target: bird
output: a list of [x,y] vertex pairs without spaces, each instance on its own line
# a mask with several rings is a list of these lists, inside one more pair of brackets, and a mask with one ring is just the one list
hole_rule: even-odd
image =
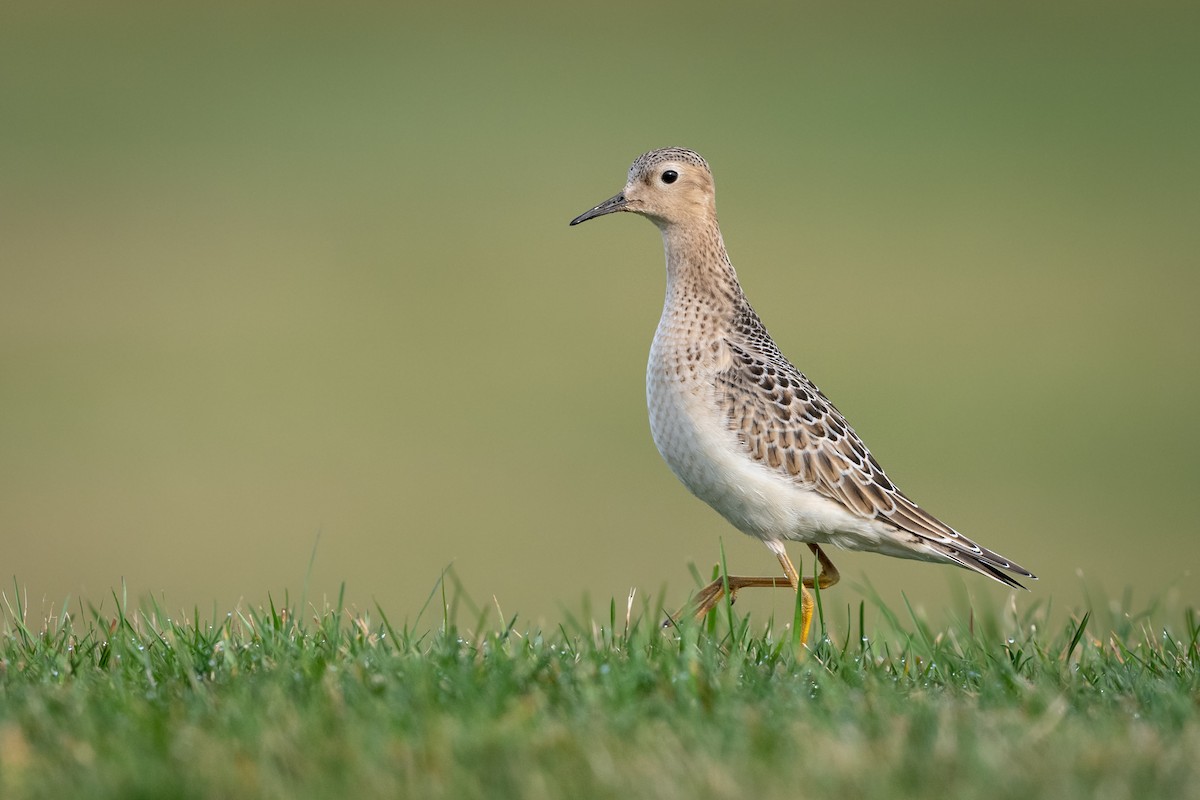
[[[661,232],[666,262],[666,288],[662,314],[650,347],[646,384],[650,428],[655,445],[671,471],[692,492],[742,532],[761,541],[775,555],[784,573],[782,577],[721,576],[697,592],[690,604],[696,618],[702,618],[728,593],[731,603],[739,589],[756,587],[789,588],[800,597],[799,641],[807,642],[813,611],[812,587],[823,590],[836,584],[840,575],[821,545],[917,560],[955,564],[1015,588],[1026,588],[1012,576],[1037,579],[1029,570],[968,538],[917,505],[893,483],[857,433],[818,387],[785,357],[748,301],[726,250],[716,213],[714,176],[706,159],[690,149],[670,147],[648,151],[634,159],[622,191],[569,221],[572,226],[612,213],[629,212],[648,218]],[[801,577],[785,549],[786,542],[803,542],[811,549],[821,570],[812,577]]]

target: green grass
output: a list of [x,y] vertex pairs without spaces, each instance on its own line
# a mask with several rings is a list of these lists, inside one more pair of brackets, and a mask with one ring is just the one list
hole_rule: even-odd
[[1145,617],[1113,620],[1114,630],[1102,630],[1087,612],[1058,631],[1044,629],[1045,607],[1024,613],[966,610],[961,621],[938,631],[914,614],[876,605],[879,630],[861,630],[868,608],[846,609],[854,634],[838,642],[819,635],[810,649],[796,648],[788,626],[757,622],[719,608],[704,624],[662,630],[657,606],[612,604],[600,622],[582,617],[553,631],[521,630],[514,620],[491,630],[481,612],[471,632],[456,624],[458,597],[452,592],[439,622],[395,626],[380,613],[353,616],[336,606],[304,618],[282,607],[236,612],[212,621],[168,618],[155,604],[57,615],[34,626],[21,603],[8,596],[0,654],[0,797],[359,797],[786,798],[801,797],[1107,798],[1200,796],[1200,621],[1192,610],[1165,627]]

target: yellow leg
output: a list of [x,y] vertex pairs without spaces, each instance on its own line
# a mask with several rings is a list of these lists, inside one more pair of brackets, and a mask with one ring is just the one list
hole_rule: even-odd
[[[786,578],[770,577],[721,576],[700,590],[692,600],[693,614],[698,619],[703,618],[720,600],[725,594],[727,585],[731,603],[735,598],[737,592],[744,588],[778,588],[787,587],[801,594],[801,641],[806,643],[813,613],[813,599],[808,589],[814,586],[824,589],[836,584],[840,577],[839,572],[817,544],[808,544],[820,563],[820,571],[815,581],[811,578],[802,578],[794,567],[781,543],[768,541],[767,545],[777,557],[785,574]],[[682,616],[684,609],[673,618]]]
[[820,571],[815,581],[811,578],[801,579],[781,543],[768,543],[768,547],[776,554],[795,591],[801,594],[800,642],[807,643],[814,609],[814,601],[809,589],[815,586],[823,590],[837,583],[841,577],[839,572],[817,544],[810,543],[809,547],[816,556],[820,565]]

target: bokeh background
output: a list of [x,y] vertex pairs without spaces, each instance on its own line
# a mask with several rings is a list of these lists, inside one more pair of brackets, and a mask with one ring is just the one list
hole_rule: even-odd
[[[1200,602],[1196,505],[1200,424],[1200,8],[1195,3],[651,4],[612,0],[598,4],[6,3],[0,33],[0,570],[34,607],[111,603],[113,589],[187,611],[333,597],[410,622],[448,565],[471,598],[529,626],[550,625],[589,601],[601,617],[632,588],[674,606],[694,588],[689,561],[707,571],[724,550],[735,573],[774,572],[774,559],[681,489],[657,456],[644,417],[644,366],[665,282],[658,232],[630,214],[568,229],[567,220],[619,190],[632,157],[658,145],[692,146],[715,166],[723,231],[750,297],[786,353],[834,399],[908,494],[952,524],[1042,576],[1018,601],[1072,608],[1092,593],[1130,605]],[[861,554],[840,554],[844,584],[825,598],[840,618],[873,585],[887,603],[941,609],[956,591],[998,606],[1010,600],[1004,587],[958,570]],[[746,594],[752,613],[789,615],[789,597]]]

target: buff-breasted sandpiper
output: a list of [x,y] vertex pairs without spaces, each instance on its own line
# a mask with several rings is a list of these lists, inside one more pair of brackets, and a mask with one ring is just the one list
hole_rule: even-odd
[[[745,297],[727,253],[717,221],[713,175],[706,161],[692,150],[667,148],[646,152],[633,162],[623,191],[570,221],[571,226],[612,212],[633,212],[649,218],[660,230],[664,242],[667,278],[664,308],[649,352],[647,394],[651,432],[660,454],[682,483],[741,531],[761,540],[780,561],[785,578],[724,576],[701,590],[692,601],[698,617],[708,612],[725,593],[751,587],[790,587],[801,594],[801,641],[807,640],[813,604],[809,588],[832,586],[839,574],[819,545],[825,544],[905,558],[957,564],[1013,587],[1023,588],[1009,573],[1035,579],[1028,570],[967,538],[916,505],[894,485],[847,421],[811,381],[785,358]],[[807,542],[822,568],[816,578],[801,578],[786,553],[784,541]]]

